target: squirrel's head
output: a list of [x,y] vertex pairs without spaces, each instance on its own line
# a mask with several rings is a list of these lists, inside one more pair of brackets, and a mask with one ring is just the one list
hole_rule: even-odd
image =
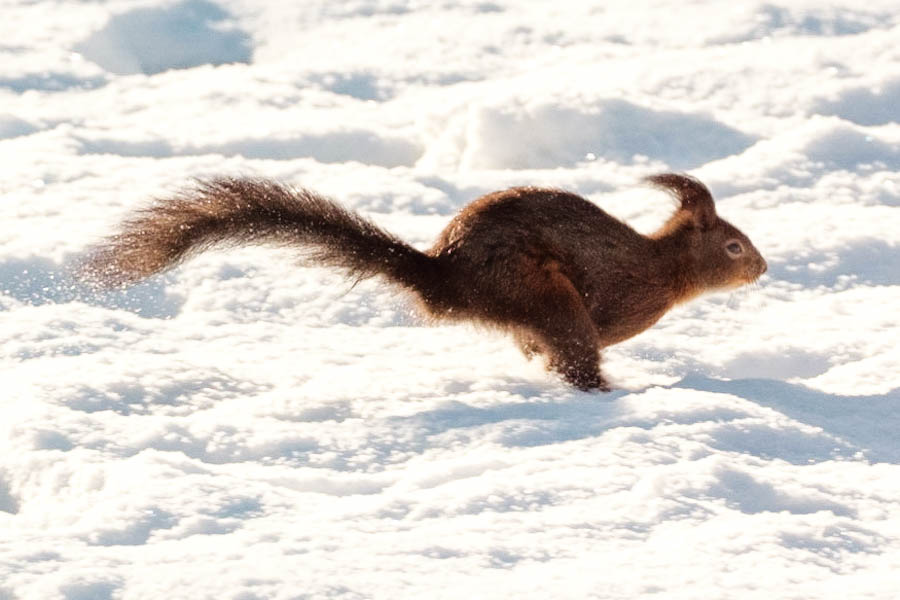
[[680,202],[680,208],[652,237],[656,239],[668,238],[677,243],[676,252],[686,252],[685,263],[690,272],[693,285],[699,288],[691,291],[698,293],[720,289],[730,289],[756,281],[767,269],[767,263],[746,235],[716,214],[713,198],[706,186],[696,179],[682,174],[666,173],[646,178],[650,184],[674,194]]

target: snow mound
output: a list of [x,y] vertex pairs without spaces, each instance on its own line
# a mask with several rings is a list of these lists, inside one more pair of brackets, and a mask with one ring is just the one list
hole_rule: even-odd
[[774,271],[780,279],[791,282],[832,287],[852,281],[878,285],[900,286],[900,253],[897,246],[885,241],[875,240],[858,240],[839,247],[812,248],[800,255],[793,261],[775,264]]
[[0,78],[0,87],[16,92],[22,92],[28,90],[34,90],[48,92],[58,92],[68,90],[72,88],[89,89],[99,87],[106,82],[102,77],[79,77],[71,74],[51,71],[46,71],[39,73],[22,73],[15,75],[4,73]]
[[38,128],[28,122],[9,115],[0,114],[0,139],[17,137],[27,135],[36,132]]
[[750,136],[704,115],[652,109],[617,99],[604,99],[587,105],[551,102],[536,105],[504,104],[477,107],[468,116],[466,147],[461,158],[463,166],[470,168],[509,169],[544,168],[570,166],[597,158],[628,164],[647,158],[665,163],[674,169],[687,169],[741,152],[754,142]]
[[329,72],[314,75],[311,80],[323,88],[335,93],[366,101],[370,100],[379,101],[391,97],[392,93],[379,78],[376,74],[365,72],[338,73]]
[[108,71],[118,74],[154,74],[173,69],[184,69],[207,64],[250,63],[252,50],[248,34],[230,24],[228,13],[215,4],[204,0],[187,0],[170,6],[135,9],[112,17],[103,28],[93,34],[76,46],[76,50]]
[[900,168],[900,144],[880,138],[870,133],[856,128],[837,126],[829,130],[823,130],[818,136],[807,143],[805,153],[811,160],[823,163],[829,167],[850,170],[862,165],[874,165],[892,169]]
[[335,163],[354,162],[385,167],[412,166],[424,151],[416,142],[394,135],[359,129],[303,134],[292,136],[277,132],[270,136],[240,136],[231,140],[212,143],[175,146],[165,139],[150,139],[138,141],[126,140],[109,137],[77,137],[79,152],[85,154],[108,154],[133,157],[151,157],[156,158],[211,154],[249,158],[282,160],[303,157],[313,158],[321,163]]
[[[900,414],[896,409],[897,395],[846,396],[821,392],[806,387],[768,379],[747,379],[732,381],[719,381],[695,375],[684,379],[678,386],[715,393],[732,393],[762,407],[768,407],[799,422],[818,428],[817,436],[831,439],[835,445],[842,443],[852,448],[862,449],[866,457],[873,462],[881,462],[897,464],[900,460],[900,449],[890,439],[900,425]],[[767,452],[779,454],[779,458],[790,460],[791,448],[781,447],[776,448],[773,444]],[[772,443],[770,438],[758,440],[762,443]],[[799,444],[797,437],[792,437],[792,444]]]
[[338,130],[316,134],[308,134],[291,137],[253,137],[234,140],[223,144],[197,148],[192,151],[199,153],[214,152],[226,155],[239,155],[248,158],[261,158],[282,159],[298,157],[312,157],[323,163],[340,163],[350,161],[386,167],[412,166],[422,153],[422,148],[412,141],[397,136],[364,130]]
[[[831,173],[844,173],[858,171],[883,173],[882,178],[900,167],[900,142],[895,131],[863,127],[838,118],[816,115],[796,127],[758,142],[744,152],[704,166],[703,171],[722,182],[715,187],[724,195],[786,184],[793,187],[802,188]],[[890,193],[893,184],[881,184],[882,192],[888,192],[886,205],[895,201]],[[747,173],[762,174],[751,183]],[[800,197],[795,190],[791,198]]]
[[895,78],[887,81],[876,87],[869,86],[849,88],[838,93],[836,98],[832,98],[821,101],[815,109],[819,114],[834,115],[861,125],[874,126],[900,122],[900,78]]
[[767,33],[795,34],[819,36],[846,36],[860,34],[878,26],[885,17],[881,14],[862,10],[849,10],[843,7],[803,7],[777,6],[770,4],[765,4],[756,11],[755,20]]
[[[9,491],[8,484],[2,479],[0,479],[0,511],[12,514],[16,514],[18,511],[18,503],[11,495]],[[2,590],[0,590],[0,594],[2,594]]]
[[[129,289],[99,292],[92,290],[72,278],[72,264],[61,265],[45,258],[29,257],[23,259],[10,257],[0,261],[0,293],[24,305],[39,306],[80,301],[91,305],[122,309],[149,318],[165,318],[177,315],[182,301],[165,290],[165,281],[156,280],[143,283]],[[0,313],[5,311],[0,304]]]

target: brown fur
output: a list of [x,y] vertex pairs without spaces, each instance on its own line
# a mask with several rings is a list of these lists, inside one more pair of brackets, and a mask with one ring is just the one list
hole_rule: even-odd
[[746,236],[716,215],[712,197],[704,184],[683,174],[663,174],[648,178],[649,183],[673,193],[680,201],[680,209],[655,233],[646,237],[579,196],[559,190],[525,187],[490,193],[469,204],[448,224],[432,248],[422,253],[333,201],[307,190],[294,190],[266,180],[221,178],[202,182],[179,196],[153,204],[123,224],[119,233],[93,252],[82,274],[103,285],[124,285],[162,271],[211,246],[266,243],[301,248],[314,263],[342,268],[355,280],[380,275],[416,294],[424,311],[431,317],[474,321],[510,330],[526,355],[543,354],[549,367],[579,389],[610,389],[599,369],[601,349],[629,338],[651,326],[673,306],[709,290],[728,288],[755,281],[766,269],[766,263]]

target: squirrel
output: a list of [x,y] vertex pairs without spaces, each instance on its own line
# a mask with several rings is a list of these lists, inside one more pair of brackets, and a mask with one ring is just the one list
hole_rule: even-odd
[[644,236],[584,198],[559,189],[520,187],[489,193],[468,204],[449,223],[429,250],[419,251],[357,213],[318,193],[264,179],[222,177],[197,181],[194,186],[168,199],[154,202],[124,222],[117,233],[90,251],[81,269],[82,278],[104,287],[124,286],[164,270],[209,247],[268,244],[301,249],[311,264],[338,267],[356,281],[377,275],[413,293],[425,315],[438,319],[473,321],[511,332],[526,357],[543,356],[546,367],[580,390],[611,390],[600,369],[601,350],[646,330],[674,306],[708,291],[733,288],[756,281],[768,268],[764,259],[744,233],[717,216],[711,192],[701,181],[683,174],[665,173],[647,177],[644,181],[673,195],[681,205],[656,232]]

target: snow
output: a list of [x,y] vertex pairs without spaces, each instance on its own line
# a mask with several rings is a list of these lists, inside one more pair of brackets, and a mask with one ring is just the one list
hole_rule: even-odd
[[[222,0],[62,2],[6,0],[0,39],[0,382],[0,600],[485,598],[896,598],[900,591],[900,410],[900,10],[894,1],[750,0],[738,3],[613,0],[607,2],[358,0],[297,2]],[[638,184],[643,175],[686,169],[711,186],[721,214],[748,234],[770,263],[759,286],[704,297],[671,312],[646,333],[606,351],[605,370],[618,388],[610,394],[579,393],[527,360],[500,334],[460,325],[429,326],[417,318],[403,296],[374,280],[353,286],[331,271],[299,267],[289,251],[253,248],[207,254],[128,290],[95,294],[71,279],[72,265],[129,210],[182,187],[191,178],[217,174],[262,175],[330,194],[423,249],[466,201],[507,185],[537,184],[574,190],[643,231],[651,231],[673,209],[669,198]]]
[[249,36],[240,30],[223,28],[221,23],[228,14],[216,4],[202,0],[189,0],[168,6],[140,8],[112,15],[102,29],[92,33],[74,48],[80,55],[112,73],[122,75],[142,73],[152,75],[172,69],[184,69],[209,64],[248,63],[250,58]]

